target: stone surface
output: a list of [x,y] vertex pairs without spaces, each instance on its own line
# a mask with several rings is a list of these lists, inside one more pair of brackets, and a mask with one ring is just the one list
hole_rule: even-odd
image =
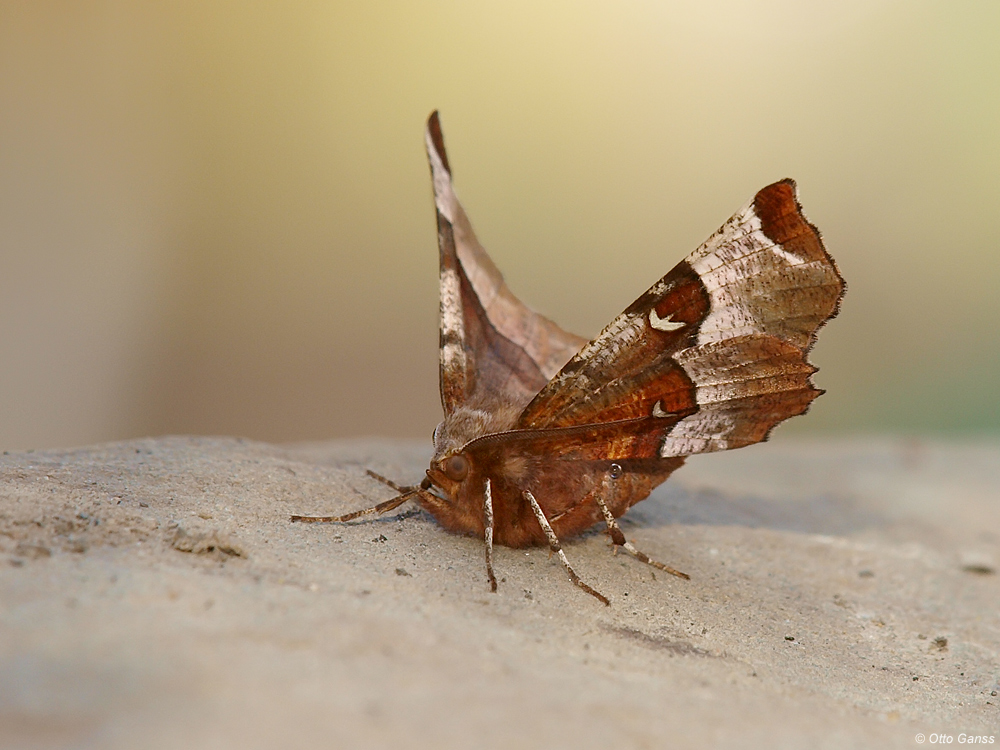
[[565,546],[580,575],[613,600],[607,609],[571,585],[548,551],[497,549],[498,595],[487,592],[481,541],[445,534],[428,515],[414,511],[351,526],[289,524],[289,513],[344,513],[392,495],[363,473],[366,466],[408,483],[422,476],[428,445],[374,440],[281,447],[233,439],[173,437],[0,457],[0,746],[5,748],[540,747],[914,747],[917,734],[1000,736],[1000,446],[993,443],[940,444],[911,441],[783,441],[696,459],[627,516],[622,528],[640,549],[691,574],[692,581],[673,579],[610,550],[598,531]]

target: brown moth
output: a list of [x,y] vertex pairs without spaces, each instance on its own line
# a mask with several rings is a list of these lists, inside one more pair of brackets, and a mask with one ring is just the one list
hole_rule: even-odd
[[581,580],[567,561],[559,543],[603,522],[613,542],[644,562],[686,579],[686,575],[648,558],[625,539],[616,520],[682,465],[687,455],[737,448],[763,441],[778,422],[803,413],[821,392],[809,380],[816,369],[806,360],[819,328],[836,314],[846,286],[814,227],[806,220],[796,197],[795,183],[788,179],[767,186],[705,242],[628,307],[591,341],[567,332],[518,301],[479,242],[454,191],[438,115],[435,111],[427,122],[426,141],[435,198],[440,256],[440,389],[445,418],[434,432],[434,457],[419,487],[400,487],[373,473],[400,493],[373,508],[338,517],[292,517],[293,521],[343,522],[368,514],[388,512],[413,498],[450,532],[473,534],[484,539],[488,580],[493,591],[497,589],[492,560],[493,542],[515,548],[546,544],[559,558],[574,583],[606,604],[610,601]]

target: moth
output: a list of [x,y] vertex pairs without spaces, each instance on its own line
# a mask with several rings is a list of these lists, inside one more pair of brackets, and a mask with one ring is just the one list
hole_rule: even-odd
[[433,432],[434,455],[420,486],[402,487],[371,472],[398,492],[397,496],[368,509],[336,517],[292,516],[294,522],[346,522],[368,514],[388,512],[413,499],[450,532],[476,535],[484,540],[487,578],[492,592],[498,589],[493,563],[493,544],[519,548],[546,544],[561,562],[573,583],[607,605],[610,600],[583,581],[570,564],[560,542],[604,523],[612,543],[646,563],[685,579],[689,576],[650,558],[627,541],[616,520],[677,470],[688,455],[738,448],[765,440],[778,422],[803,413],[821,392],[809,381],[816,368],[806,360],[820,327],[836,315],[846,286],[817,229],[804,217],[793,180],[785,179],[765,187],[706,241],[624,310],[593,341],[571,334],[517,300],[480,243],[455,193],[437,111],[427,121],[425,138],[435,198],[440,265],[440,394],[445,418]]

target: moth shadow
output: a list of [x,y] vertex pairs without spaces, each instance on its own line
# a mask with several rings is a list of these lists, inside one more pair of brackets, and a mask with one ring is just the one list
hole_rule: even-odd
[[622,520],[628,525],[655,527],[680,524],[690,525],[737,526],[833,536],[839,536],[886,525],[887,519],[845,496],[832,493],[820,493],[790,498],[786,496],[769,496],[753,493],[729,493],[711,488],[691,488],[667,484],[653,493],[650,498],[630,509]]

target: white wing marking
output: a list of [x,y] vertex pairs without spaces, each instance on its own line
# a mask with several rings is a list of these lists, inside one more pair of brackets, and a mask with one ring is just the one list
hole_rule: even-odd
[[650,310],[649,318],[650,324],[655,329],[668,332],[680,329],[687,324],[683,322],[676,322],[671,320],[672,315],[660,319],[655,309]]

